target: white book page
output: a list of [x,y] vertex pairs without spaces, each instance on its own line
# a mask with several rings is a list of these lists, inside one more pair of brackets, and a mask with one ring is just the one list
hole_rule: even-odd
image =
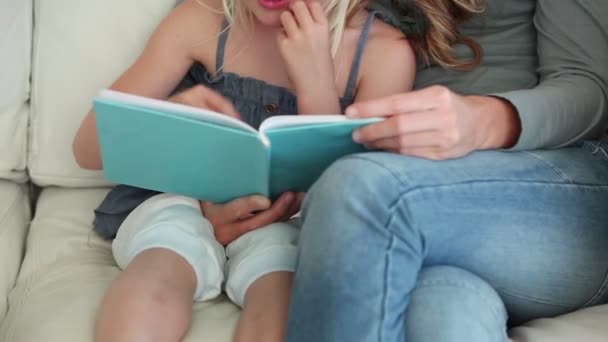
[[301,126],[314,124],[331,123],[349,120],[346,116],[342,115],[283,115],[279,116],[273,116],[263,121],[260,127],[260,133],[271,129],[278,128]]
[[102,90],[97,98],[118,102],[137,107],[148,109],[157,110],[193,119],[212,123],[231,128],[258,133],[255,129],[249,125],[241,121],[225,115],[215,112],[180,104],[134,95],[112,90]]

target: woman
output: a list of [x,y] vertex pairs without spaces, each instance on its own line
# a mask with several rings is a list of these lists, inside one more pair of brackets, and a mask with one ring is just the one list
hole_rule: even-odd
[[[608,119],[608,13],[608,3],[601,0],[550,1],[546,0],[487,0],[485,13],[464,25],[462,30],[484,48],[484,62],[471,72],[448,71],[437,66],[419,69],[415,92],[353,105],[346,112],[353,117],[383,116],[387,120],[355,132],[354,139],[377,149],[396,153],[375,152],[348,157],[334,164],[307,194],[305,205],[286,341],[428,342],[445,341],[504,341],[508,324],[517,324],[539,317],[550,317],[608,301],[608,140],[605,135]],[[454,52],[460,56],[467,50],[457,47]]]

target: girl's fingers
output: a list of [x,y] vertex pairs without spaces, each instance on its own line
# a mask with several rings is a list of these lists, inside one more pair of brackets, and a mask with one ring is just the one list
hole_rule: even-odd
[[301,28],[306,28],[310,27],[313,23],[313,18],[309,10],[308,5],[303,1],[299,0],[293,2],[290,7],[294,17],[297,22],[297,25]]
[[284,193],[274,202],[270,208],[250,218],[235,224],[230,228],[242,235],[247,232],[263,227],[276,222],[286,215],[296,197],[293,193]]
[[240,120],[241,117],[231,102],[226,98],[212,90],[209,89],[205,94],[205,99],[210,110],[215,111]]
[[285,32],[288,37],[292,37],[298,33],[299,29],[299,28],[293,15],[290,11],[284,11],[280,16],[281,23]]
[[308,6],[313,19],[317,23],[326,25],[327,23],[327,18],[323,8],[321,4],[317,0],[313,0],[308,2]]

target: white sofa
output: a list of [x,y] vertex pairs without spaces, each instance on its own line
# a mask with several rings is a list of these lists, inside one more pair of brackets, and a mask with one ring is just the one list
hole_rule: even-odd
[[[109,184],[104,181],[101,173],[80,170],[74,162],[71,151],[71,142],[80,120],[89,107],[93,97],[101,88],[105,87],[137,56],[154,26],[172,7],[176,0],[54,0],[0,0],[0,342],[79,342],[92,341],[95,314],[105,289],[119,271],[113,260],[109,243],[94,235],[91,225],[93,210],[107,192]],[[512,341],[525,342],[608,341],[608,306],[587,309],[564,317],[536,321],[510,331]],[[238,316],[237,308],[222,298],[211,302],[195,305],[194,321],[187,341],[229,341]],[[30,202],[34,199],[34,214],[31,220]],[[34,183],[41,191],[30,191]]]

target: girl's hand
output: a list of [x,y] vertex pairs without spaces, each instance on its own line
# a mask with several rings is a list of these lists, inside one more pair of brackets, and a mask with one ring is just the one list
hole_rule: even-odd
[[435,160],[458,158],[476,150],[506,148],[513,146],[518,139],[521,129],[517,111],[508,101],[494,97],[476,96],[461,96],[442,86],[434,86],[428,88],[372,101],[357,103],[346,109],[346,115],[353,118],[378,117],[387,117],[384,121],[364,127],[354,133],[353,138],[356,142],[362,143],[371,148],[380,149]]
[[298,111],[301,113],[319,110],[320,112],[335,113],[339,112],[339,97],[336,87],[334,76],[334,67],[330,49],[329,25],[321,4],[315,0],[307,2],[298,0],[293,2],[290,7],[290,11],[283,12],[280,17],[283,29],[278,38],[278,45],[286,65],[288,74],[295,87],[298,97],[298,101],[324,103],[331,100],[332,106],[326,109],[311,106]]
[[175,95],[168,99],[171,102],[177,103],[199,108],[207,109],[216,112],[221,113],[240,120],[241,118],[239,114],[229,100],[216,92],[202,85],[198,85],[185,90]]
[[204,216],[209,220],[213,227],[215,236],[218,242],[225,246],[246,233],[279,221],[285,221],[298,212],[303,198],[303,193],[296,194],[289,192],[282,194],[275,202],[271,204],[270,200],[262,196],[254,196],[242,197],[225,204],[215,204],[201,200],[201,209]]

